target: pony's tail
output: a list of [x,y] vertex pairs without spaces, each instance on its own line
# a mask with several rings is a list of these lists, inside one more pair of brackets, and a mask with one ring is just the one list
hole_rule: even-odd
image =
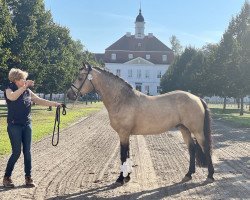
[[200,99],[202,103],[205,110],[204,119],[204,123],[203,130],[205,139],[204,148],[204,152],[203,152],[201,147],[195,139],[195,143],[196,149],[195,147],[196,157],[196,164],[201,167],[207,167],[208,163],[206,158],[208,157],[205,155],[210,155],[211,157],[212,151],[212,145],[211,128],[211,116],[210,111],[206,103],[203,99]]

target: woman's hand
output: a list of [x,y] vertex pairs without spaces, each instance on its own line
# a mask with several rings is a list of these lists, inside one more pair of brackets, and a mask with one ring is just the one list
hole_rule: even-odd
[[26,80],[25,82],[25,86],[26,88],[31,87],[35,86],[34,85],[34,81],[30,80]]

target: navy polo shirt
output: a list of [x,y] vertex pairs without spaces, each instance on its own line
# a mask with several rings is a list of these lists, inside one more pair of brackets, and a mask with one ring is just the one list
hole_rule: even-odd
[[[4,92],[4,96],[7,104],[8,112],[7,120],[8,124],[22,125],[26,125],[30,123],[31,121],[31,94],[29,90],[27,89],[19,96],[17,100],[13,101],[9,100],[6,95],[6,92]],[[11,89],[13,92],[17,90],[18,88],[15,83],[13,83],[11,82],[6,89]]]

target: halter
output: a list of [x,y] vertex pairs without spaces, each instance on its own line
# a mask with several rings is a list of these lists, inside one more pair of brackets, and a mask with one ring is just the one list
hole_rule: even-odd
[[[88,72],[83,74],[86,74],[86,76],[79,88],[77,88],[72,82],[71,87],[71,89],[74,93],[76,95],[76,99],[77,99],[83,86],[87,79],[89,80],[92,85],[92,86],[95,92],[96,90],[93,83],[92,82],[93,77],[92,76],[90,73],[90,72],[92,69],[92,68],[89,64],[88,66]],[[78,91],[76,93],[73,88],[74,88]]]

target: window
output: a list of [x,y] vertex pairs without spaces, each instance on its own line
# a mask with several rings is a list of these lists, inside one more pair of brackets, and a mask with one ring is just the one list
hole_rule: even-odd
[[138,43],[138,47],[141,47],[141,43]]
[[167,61],[167,55],[162,55],[162,61],[165,62]]
[[129,69],[128,72],[128,77],[131,78],[132,78],[133,74],[132,73],[132,69]]
[[157,86],[157,93],[160,94],[161,92],[161,86]]
[[116,69],[116,75],[120,77],[121,75],[121,70],[120,69]]
[[145,74],[145,78],[149,78],[150,76],[149,77],[149,73],[150,75],[149,70],[146,70]]
[[146,54],[146,59],[149,60],[150,59],[150,55],[148,54]]
[[137,78],[141,78],[141,69],[137,69]]
[[130,59],[133,59],[133,54],[128,54],[128,58]]
[[161,78],[162,76],[161,71],[158,71],[157,74],[157,78]]
[[116,60],[116,54],[112,53],[111,55],[111,59],[114,60]]
[[135,83],[136,87],[136,90],[141,91],[141,87],[142,83]]
[[150,94],[149,91],[149,85],[145,85],[145,94],[149,95]]

